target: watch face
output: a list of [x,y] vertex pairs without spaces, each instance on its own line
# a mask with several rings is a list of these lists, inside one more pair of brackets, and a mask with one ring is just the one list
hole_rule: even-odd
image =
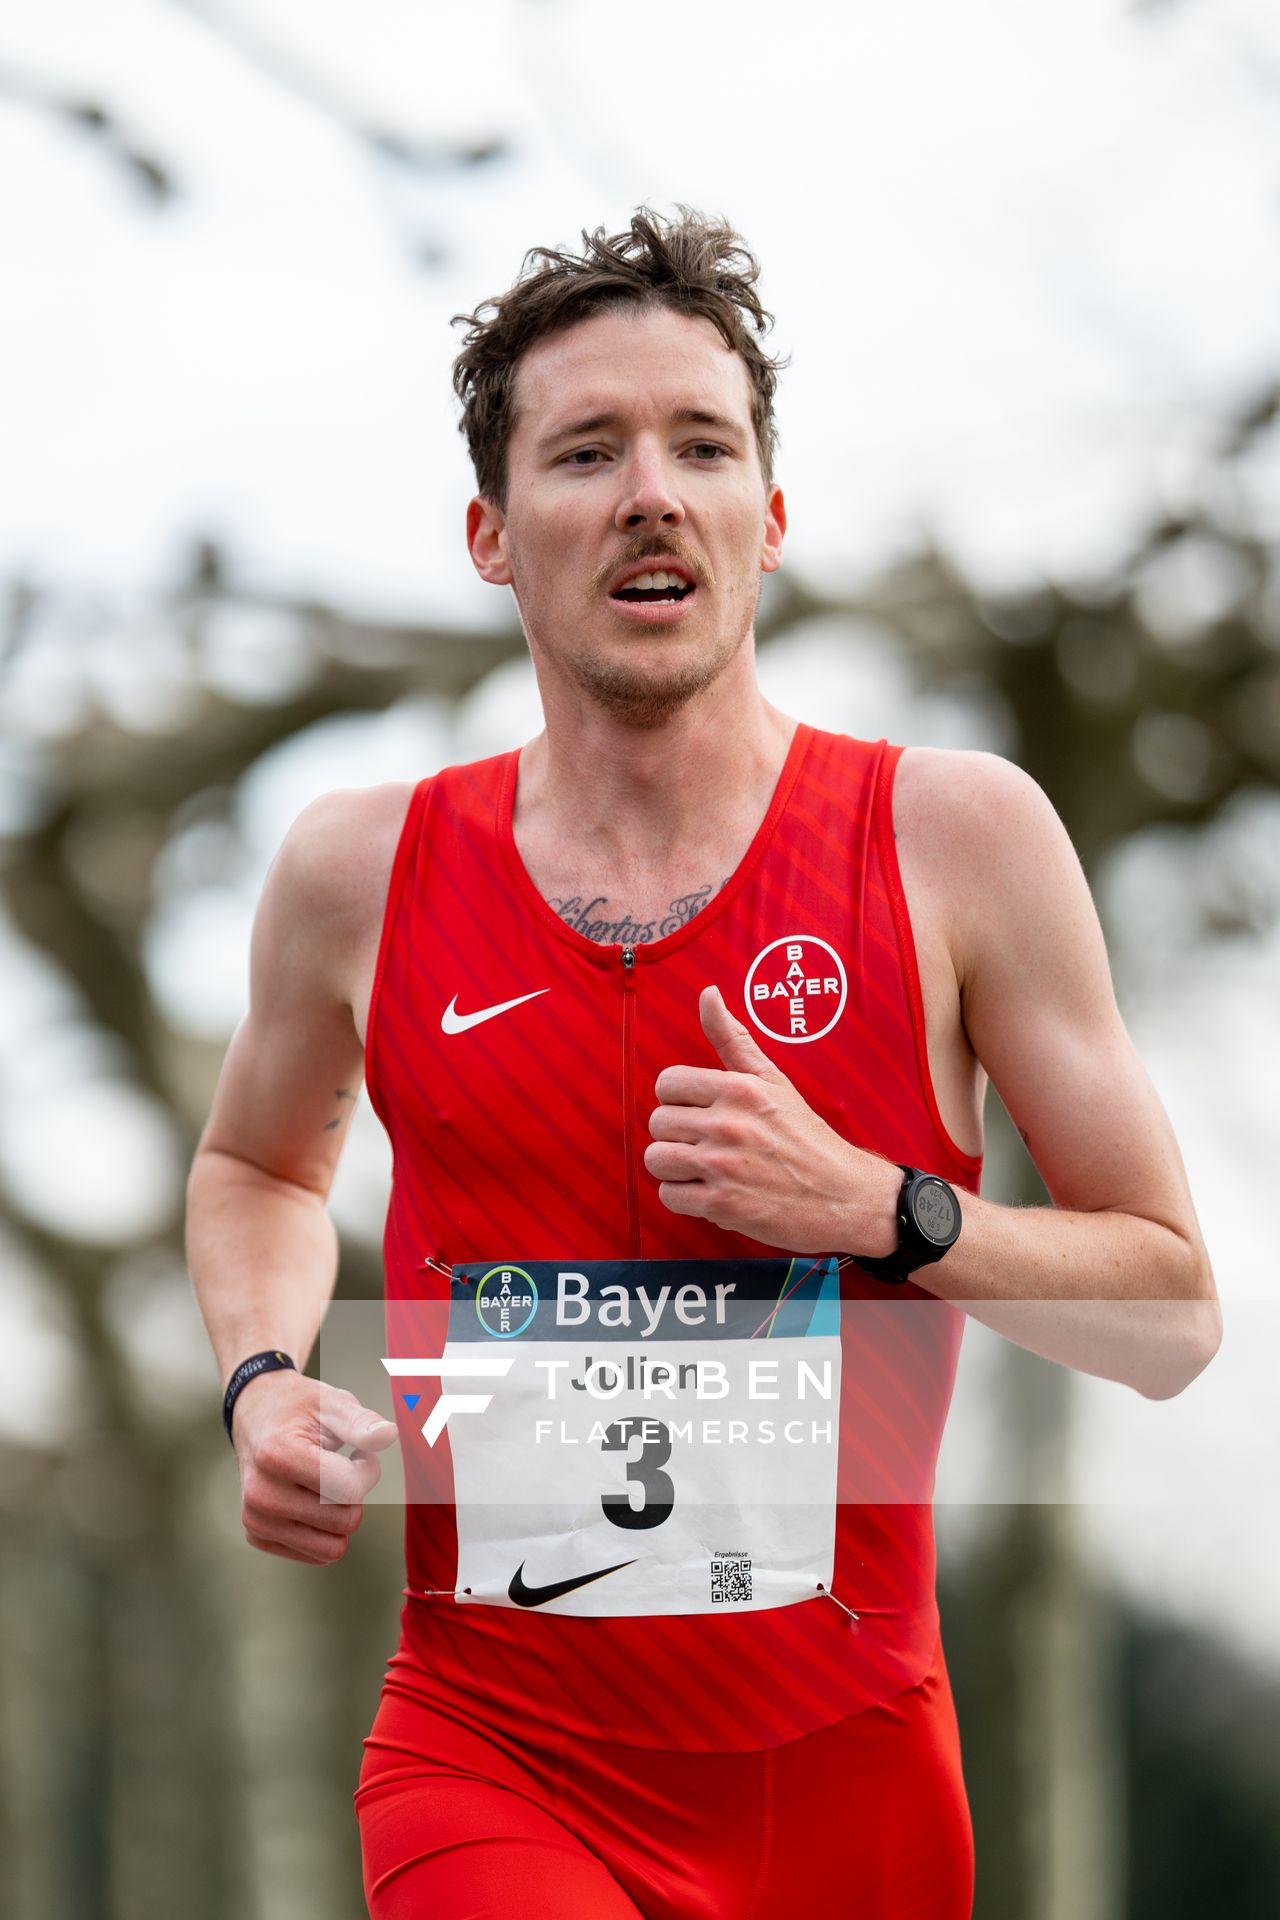
[[960,1223],[959,1207],[949,1187],[942,1180],[928,1176],[914,1187],[912,1195],[913,1213],[916,1225],[926,1238],[941,1247],[948,1247],[958,1235]]

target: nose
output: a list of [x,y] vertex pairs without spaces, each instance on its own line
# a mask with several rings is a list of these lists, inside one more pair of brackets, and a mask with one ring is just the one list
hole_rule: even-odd
[[673,476],[663,453],[653,448],[636,450],[625,470],[623,488],[615,516],[615,524],[619,530],[633,533],[646,526],[671,528],[681,526],[685,517],[683,505],[675,489]]

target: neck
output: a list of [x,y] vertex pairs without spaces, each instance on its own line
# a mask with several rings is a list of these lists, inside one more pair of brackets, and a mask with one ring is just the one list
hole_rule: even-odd
[[724,684],[737,676],[727,675],[653,727],[632,727],[585,701],[567,714],[546,703],[546,729],[521,754],[516,805],[517,839],[601,857],[612,866],[657,870],[683,849],[707,842],[711,822],[732,838],[763,818],[794,734],[795,722],[766,703],[752,674],[746,687]]

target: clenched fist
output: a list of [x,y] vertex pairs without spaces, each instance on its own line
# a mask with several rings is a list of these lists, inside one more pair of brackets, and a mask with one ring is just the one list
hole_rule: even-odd
[[[377,1454],[398,1439],[395,1424],[363,1407],[355,1395],[291,1371],[275,1371],[258,1376],[237,1398],[233,1420],[233,1438],[241,1475],[243,1528],[250,1544],[263,1551],[316,1566],[341,1560],[363,1515],[363,1502],[381,1476]],[[354,1450],[349,1458],[337,1451],[349,1443]]]

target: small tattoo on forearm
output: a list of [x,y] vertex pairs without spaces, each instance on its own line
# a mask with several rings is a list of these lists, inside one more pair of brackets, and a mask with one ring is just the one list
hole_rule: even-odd
[[[335,1099],[349,1101],[354,1105],[357,1099],[357,1094],[347,1088],[340,1088],[335,1090]],[[326,1122],[323,1130],[328,1131],[338,1128],[343,1122],[345,1116],[339,1115]]]

